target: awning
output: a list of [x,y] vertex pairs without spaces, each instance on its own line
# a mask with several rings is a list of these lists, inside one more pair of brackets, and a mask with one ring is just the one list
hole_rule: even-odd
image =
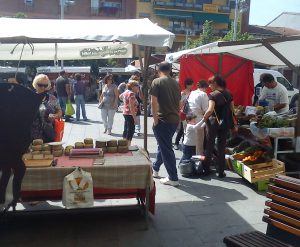
[[192,13],[188,12],[177,11],[169,10],[165,10],[157,9],[159,10],[155,10],[155,15],[165,17],[173,17],[179,19],[189,19],[193,18]]
[[193,20],[198,22],[203,23],[207,20],[209,21],[213,21],[215,23],[229,23],[229,15],[222,14],[206,13],[195,12],[194,14],[193,12]]
[[[294,65],[300,65],[300,36],[291,36],[288,37],[264,39],[250,40],[246,41],[226,42],[218,41],[220,42],[215,42],[195,48],[172,53],[166,55],[166,61],[175,62],[183,56],[191,54],[207,54],[228,53],[254,61],[259,63],[278,66],[285,66],[286,64],[277,56],[269,50],[274,49],[284,56],[288,60]],[[270,44],[271,48],[264,45],[265,44]]]

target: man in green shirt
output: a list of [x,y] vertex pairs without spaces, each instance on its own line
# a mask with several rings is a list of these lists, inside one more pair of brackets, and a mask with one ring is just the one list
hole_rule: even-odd
[[154,79],[150,89],[152,113],[154,122],[153,129],[154,134],[158,143],[158,148],[156,160],[153,164],[153,177],[159,177],[158,173],[161,165],[164,164],[168,173],[168,177],[160,179],[160,182],[167,185],[177,186],[179,185],[177,173],[175,155],[172,146],[172,138],[180,121],[179,114],[179,103],[181,98],[179,85],[175,80],[170,77],[171,67],[169,63],[164,62],[159,65],[159,78]]

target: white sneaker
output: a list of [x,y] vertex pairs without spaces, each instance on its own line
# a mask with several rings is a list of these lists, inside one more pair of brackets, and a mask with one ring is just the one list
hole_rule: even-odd
[[152,176],[155,178],[159,178],[159,172],[152,169],[152,173],[153,171]]
[[177,181],[173,181],[171,180],[167,177],[163,178],[161,178],[160,181],[162,184],[167,185],[176,186],[174,187],[179,186],[179,182]]

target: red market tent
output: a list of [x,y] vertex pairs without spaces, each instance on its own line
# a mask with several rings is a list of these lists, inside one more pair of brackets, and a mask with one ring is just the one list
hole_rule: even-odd
[[218,74],[226,80],[228,89],[232,92],[235,104],[247,106],[252,104],[252,98],[254,90],[253,73],[253,63],[248,60],[231,55],[224,54],[198,54],[194,55],[189,55],[181,57],[180,62],[180,83],[181,89],[184,89],[184,83],[185,79],[190,78],[195,82],[194,86],[196,90],[196,85],[198,81],[202,80],[206,80],[213,75]]

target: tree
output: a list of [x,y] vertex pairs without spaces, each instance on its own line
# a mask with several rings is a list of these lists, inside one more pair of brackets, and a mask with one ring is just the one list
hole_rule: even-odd
[[27,18],[27,15],[25,13],[21,12],[17,12],[14,17],[17,18],[22,18],[20,19],[24,18]]
[[211,21],[206,20],[203,25],[203,30],[198,39],[190,39],[188,40],[187,49],[193,48],[210,43],[215,41],[219,39],[219,37],[213,34],[213,22]]
[[[237,41],[242,40],[247,40],[254,39],[254,37],[248,33],[247,32],[243,33],[241,31],[240,25],[241,26],[240,22],[238,22],[237,29],[237,39],[236,39]],[[231,28],[227,33],[221,40],[224,41],[232,41],[233,37],[234,30],[234,26],[232,22],[231,27]]]

